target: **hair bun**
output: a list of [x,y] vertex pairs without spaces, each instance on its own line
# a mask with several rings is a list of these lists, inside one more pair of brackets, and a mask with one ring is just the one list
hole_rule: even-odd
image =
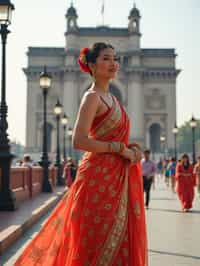
[[85,73],[89,73],[91,72],[88,66],[86,55],[89,50],[89,48],[85,48],[81,49],[79,56],[78,61],[81,71]]

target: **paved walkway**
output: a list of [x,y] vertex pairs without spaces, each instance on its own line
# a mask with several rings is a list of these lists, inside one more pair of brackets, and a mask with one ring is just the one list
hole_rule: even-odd
[[188,213],[182,213],[180,210],[180,204],[175,193],[171,193],[170,189],[166,189],[165,183],[161,182],[157,184],[157,189],[153,191],[150,208],[147,212],[148,235],[149,239],[149,252],[150,266],[200,266],[200,200],[196,195],[192,211]]
[[[184,213],[180,212],[180,205],[175,194],[165,187],[164,183],[160,182],[155,190],[152,191],[152,199],[150,204],[150,208],[147,212],[148,235],[149,239],[149,256],[150,266],[200,266],[200,200],[196,197],[193,210],[189,213]],[[51,211],[50,211],[35,225],[3,255],[0,259],[0,266],[11,266],[24,248],[38,232]]]

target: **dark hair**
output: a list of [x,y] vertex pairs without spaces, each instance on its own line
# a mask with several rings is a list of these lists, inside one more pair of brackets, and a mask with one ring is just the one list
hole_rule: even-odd
[[190,160],[188,154],[184,153],[186,154],[183,154],[181,158],[183,163],[183,159],[187,159],[187,162],[185,166],[184,167],[186,170],[188,168],[190,164]]
[[114,47],[112,45],[101,42],[96,42],[98,43],[94,43],[92,47],[90,48],[89,49],[86,53],[86,59],[87,63],[96,63],[96,60],[98,56],[99,56],[101,51],[105,49],[110,48],[114,50]]
[[144,153],[149,154],[151,153],[150,149],[146,149],[145,148]]

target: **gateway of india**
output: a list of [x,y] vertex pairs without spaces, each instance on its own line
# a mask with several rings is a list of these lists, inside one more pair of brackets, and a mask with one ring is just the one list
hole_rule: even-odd
[[[47,70],[52,75],[52,86],[49,90],[47,97],[47,133],[48,151],[55,154],[56,148],[56,120],[53,110],[58,98],[62,104],[64,111],[69,118],[69,124],[72,128],[73,126],[83,93],[88,89],[92,81],[90,76],[81,72],[77,63],[77,59],[81,48],[90,46],[95,42],[104,42],[111,43],[115,48],[120,58],[120,70],[117,79],[110,84],[110,90],[121,102],[125,107],[130,117],[131,125],[130,141],[135,141],[140,143],[143,147],[147,147],[151,149],[153,153],[159,153],[162,149],[161,136],[165,137],[165,145],[169,149],[174,147],[174,138],[172,133],[172,129],[176,121],[176,79],[180,71],[175,68],[176,54],[174,49],[141,49],[140,12],[134,5],[130,11],[127,22],[127,27],[120,28],[105,26],[105,25],[94,27],[80,27],[78,23],[78,17],[76,8],[71,4],[66,13],[65,47],[29,47],[28,52],[28,66],[24,70],[27,80],[27,111],[26,134],[26,147],[28,152],[34,153],[41,152],[42,148],[43,122],[43,99],[41,90],[39,87],[39,76],[46,64]],[[63,133],[61,129],[60,142],[62,146]]]

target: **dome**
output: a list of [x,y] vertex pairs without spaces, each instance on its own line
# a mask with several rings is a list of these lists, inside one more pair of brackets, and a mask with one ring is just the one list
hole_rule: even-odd
[[132,17],[140,17],[140,13],[139,8],[138,10],[134,4],[134,7],[133,8],[130,12],[129,18]]
[[74,8],[72,4],[67,11],[66,17],[67,15],[67,17],[70,16],[77,17],[77,13],[75,8]]

